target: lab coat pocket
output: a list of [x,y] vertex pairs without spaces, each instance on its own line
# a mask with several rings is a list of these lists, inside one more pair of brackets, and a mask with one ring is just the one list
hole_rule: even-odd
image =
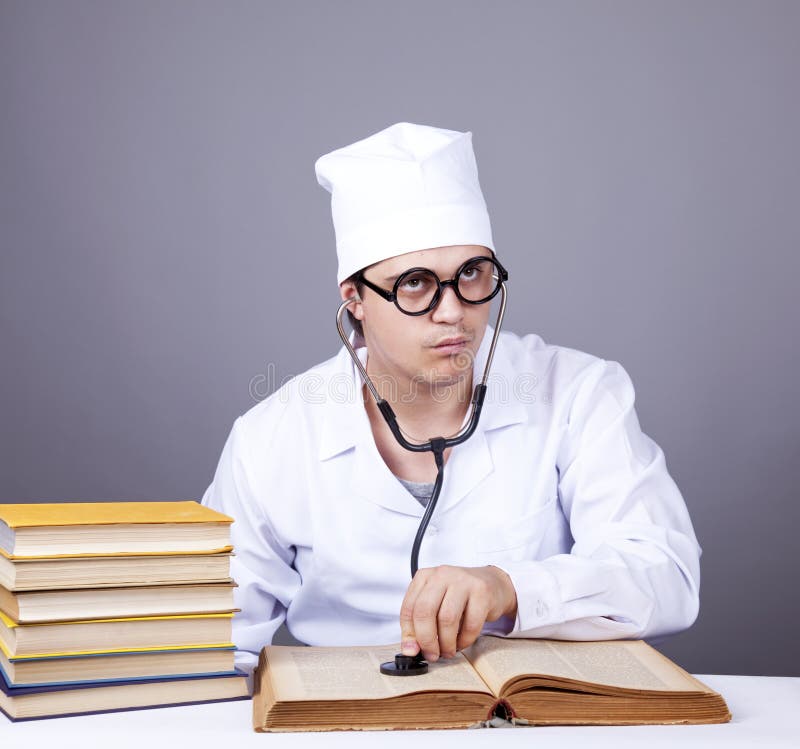
[[548,527],[552,524],[554,514],[558,508],[556,495],[531,512],[521,516],[509,516],[484,524],[479,528],[475,547],[477,560],[483,565],[502,560],[515,561],[534,558],[545,537]]

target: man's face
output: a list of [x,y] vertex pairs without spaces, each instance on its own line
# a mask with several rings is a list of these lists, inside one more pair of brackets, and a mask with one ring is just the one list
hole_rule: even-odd
[[[356,318],[361,320],[368,349],[368,365],[371,376],[394,377],[403,389],[406,381],[414,380],[418,386],[446,387],[457,383],[472,372],[473,361],[484,334],[491,309],[490,303],[473,305],[462,302],[451,287],[447,286],[434,310],[418,316],[408,316],[368,287],[363,287],[360,294],[362,301],[350,307]],[[492,253],[485,247],[473,245],[455,245],[412,252],[381,261],[362,273],[367,280],[390,292],[398,276],[413,267],[427,268],[435,272],[442,281],[451,279],[465,261],[478,256],[491,257]],[[352,296],[354,289],[342,284],[342,298]]]

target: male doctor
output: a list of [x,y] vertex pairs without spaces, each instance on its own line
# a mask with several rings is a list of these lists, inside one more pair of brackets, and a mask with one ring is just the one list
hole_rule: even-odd
[[[483,633],[581,640],[656,637],[688,628],[698,614],[699,549],[682,495],[667,471],[662,450],[639,429],[632,384],[621,364],[544,342],[540,336],[502,333],[498,339],[481,420],[468,441],[446,452],[443,490],[421,547],[419,572],[409,580],[409,553],[437,471],[431,452],[411,453],[397,443],[344,347],[332,358],[297,377],[235,421],[203,503],[234,517],[232,574],[238,583],[234,635],[240,665],[249,666],[284,621],[295,638],[312,645],[401,644],[405,654],[421,652],[430,661],[453,656]],[[354,329],[351,340],[381,396],[390,403],[407,438],[417,442],[457,433],[467,418],[473,386],[483,371],[493,333],[489,320],[492,304],[483,302],[486,269],[505,259],[495,248],[472,147],[471,134],[400,122],[365,139],[322,156],[316,163],[317,181],[330,192],[339,264],[338,280]]]

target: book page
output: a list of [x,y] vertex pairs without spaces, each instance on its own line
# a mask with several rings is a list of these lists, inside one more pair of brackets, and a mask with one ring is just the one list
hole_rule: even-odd
[[282,702],[320,700],[374,700],[425,691],[448,691],[489,693],[487,686],[461,654],[457,654],[455,658],[430,664],[428,674],[409,677],[385,676],[379,672],[381,662],[393,661],[399,645],[364,647],[305,647],[269,646],[264,649],[273,690],[277,700]]
[[543,675],[578,681],[637,690],[682,691],[710,691],[705,686],[642,641],[569,642],[565,641],[509,639],[483,636],[464,653],[493,690],[499,694],[504,684],[516,677],[528,675]]

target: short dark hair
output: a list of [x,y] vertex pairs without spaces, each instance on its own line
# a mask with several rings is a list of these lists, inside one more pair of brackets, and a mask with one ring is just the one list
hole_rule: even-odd
[[[358,271],[346,279],[346,282],[353,283],[359,296],[362,295],[365,287],[361,279],[361,271]],[[358,336],[363,338],[363,327],[361,321],[355,318],[348,308],[346,311],[349,322],[352,328]]]

